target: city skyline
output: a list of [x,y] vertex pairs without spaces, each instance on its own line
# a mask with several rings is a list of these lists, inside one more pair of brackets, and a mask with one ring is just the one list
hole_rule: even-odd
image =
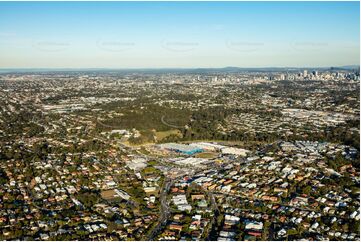
[[54,2],[20,3],[0,2],[1,15],[0,20],[0,68],[107,68],[116,69],[139,68],[215,68],[231,66],[248,68],[253,67],[298,67],[302,68],[359,65],[360,54],[359,37],[359,2],[251,2],[159,2],[155,3],[145,2]]

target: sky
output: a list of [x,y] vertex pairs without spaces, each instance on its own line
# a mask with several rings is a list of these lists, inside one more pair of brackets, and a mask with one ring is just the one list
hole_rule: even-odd
[[0,68],[188,68],[211,67],[322,67],[352,65],[360,65],[360,2],[143,2],[0,2]]

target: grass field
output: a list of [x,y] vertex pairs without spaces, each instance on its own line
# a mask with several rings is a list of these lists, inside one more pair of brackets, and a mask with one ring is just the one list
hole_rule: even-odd
[[203,158],[212,159],[217,157],[218,155],[217,153],[211,152],[202,152],[204,153],[199,153],[194,156],[198,158]]
[[180,131],[181,130],[175,129],[171,129],[173,130],[164,131],[160,131],[156,132],[156,136],[158,141],[160,141],[168,136],[172,135],[176,135],[180,137],[182,137],[182,135]]

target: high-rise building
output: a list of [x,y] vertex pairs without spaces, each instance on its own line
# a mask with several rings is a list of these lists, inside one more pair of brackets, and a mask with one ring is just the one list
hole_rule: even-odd
[[306,71],[308,70],[304,70],[303,73],[303,77],[307,77],[308,72]]

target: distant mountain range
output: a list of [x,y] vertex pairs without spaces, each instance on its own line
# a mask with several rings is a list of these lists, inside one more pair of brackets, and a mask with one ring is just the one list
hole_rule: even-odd
[[123,68],[125,69],[119,68],[120,69],[112,68],[0,68],[0,73],[25,73],[60,72],[109,72],[132,73],[151,73],[155,74],[160,73],[190,73],[194,74],[217,73],[226,73],[249,72],[283,72],[287,71],[292,72],[306,70],[317,70],[324,71],[328,70],[333,71],[359,70],[361,66],[357,65],[345,65],[347,66],[327,67],[256,67],[252,68],[236,67],[210,68]]

